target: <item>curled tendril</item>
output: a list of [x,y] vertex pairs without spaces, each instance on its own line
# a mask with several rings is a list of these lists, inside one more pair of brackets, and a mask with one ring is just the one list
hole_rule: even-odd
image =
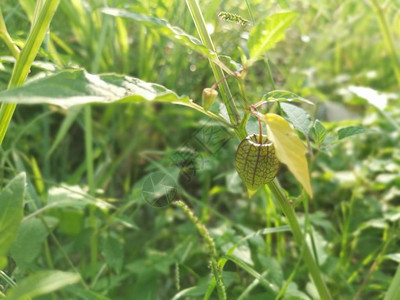
[[220,12],[218,15],[218,16],[221,20],[233,22],[237,23],[241,25],[246,25],[250,23],[249,21],[240,16],[239,15],[228,12]]

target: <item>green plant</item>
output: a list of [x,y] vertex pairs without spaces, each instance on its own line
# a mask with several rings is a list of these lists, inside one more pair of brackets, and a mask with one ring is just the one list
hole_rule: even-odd
[[[397,298],[395,268],[398,261],[398,169],[399,162],[397,122],[395,44],[397,38],[395,4],[374,5],[375,12],[364,3],[351,0],[339,5],[327,2],[277,3],[222,3],[218,1],[205,1],[201,10],[197,1],[187,1],[187,7],[174,0],[130,3],[118,1],[111,4],[89,1],[61,1],[50,32],[45,34],[53,10],[40,6],[48,1],[37,1],[37,14],[33,13],[34,1],[21,0],[19,6],[8,3],[1,7],[5,18],[0,19],[0,36],[7,46],[1,49],[0,72],[3,135],[9,130],[0,150],[0,178],[4,184],[21,173],[1,193],[0,206],[9,208],[13,214],[0,209],[0,266],[0,297],[16,298],[41,296],[45,298],[128,299],[134,295],[140,299],[185,298],[289,299],[294,296],[303,299],[392,298]],[[250,180],[251,200],[246,196],[247,175],[243,176],[244,186],[234,168],[234,149],[258,151],[264,135],[273,145],[276,156],[262,159],[274,169],[256,185]],[[333,122],[322,113],[331,111],[327,99],[341,102],[359,113],[359,119]],[[4,90],[18,68],[31,71],[30,80],[20,86]],[[20,58],[36,30],[41,48],[35,43],[23,65]],[[258,175],[261,160],[257,159],[247,174]],[[164,206],[175,199],[183,199],[160,211],[145,204]],[[32,21],[32,32],[26,35],[18,28]],[[379,24],[387,45],[375,42],[379,36]],[[205,247],[198,246],[195,229],[203,238]],[[254,138],[255,148],[246,148],[249,136]],[[216,131],[216,141],[201,139]],[[274,181],[278,159],[283,167]],[[374,102],[371,90],[386,104]],[[47,16],[39,29],[37,16]],[[8,125],[16,104],[20,104],[14,114],[12,126]],[[294,23],[284,42],[285,31]],[[194,38],[196,27],[201,40]],[[206,268],[211,259],[211,272]],[[217,18],[217,10],[225,11]]]

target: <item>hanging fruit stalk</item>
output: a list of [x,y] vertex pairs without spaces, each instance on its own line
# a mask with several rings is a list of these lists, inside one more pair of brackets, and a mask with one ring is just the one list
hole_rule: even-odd
[[[213,84],[211,88],[204,88],[202,92],[202,105],[204,109],[208,111],[211,107],[215,100],[218,95],[218,91],[216,89],[219,83],[231,76],[232,75],[228,74],[227,75],[217,82]],[[234,75],[238,77],[242,75],[241,74],[237,72],[233,72]]]

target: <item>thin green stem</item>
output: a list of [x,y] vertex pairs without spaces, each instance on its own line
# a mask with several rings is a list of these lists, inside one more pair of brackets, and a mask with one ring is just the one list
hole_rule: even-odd
[[276,90],[276,86],[273,75],[270,65],[269,60],[270,59],[266,58],[264,59],[266,64],[267,70],[273,90]]
[[6,27],[2,13],[0,8],[0,37],[5,43],[14,57],[15,58],[17,59],[20,53],[20,51],[19,49],[14,42],[8,32]]
[[[10,81],[8,85],[8,89],[20,86],[24,83],[30,71],[31,66],[39,50],[45,36],[48,27],[60,1],[61,0],[46,0],[41,9],[36,21],[31,29],[25,45],[17,59],[14,66]],[[1,145],[16,107],[16,104],[2,104],[0,110],[0,145]]]
[[255,24],[255,18],[254,18],[250,4],[248,0],[245,0],[247,8],[249,12],[253,25]]
[[222,279],[222,275],[219,267],[217,261],[218,261],[218,257],[214,241],[211,237],[207,229],[199,220],[190,209],[183,201],[176,201],[171,203],[182,209],[187,218],[194,224],[198,232],[202,237],[207,245],[210,255],[211,267],[214,277],[216,281],[218,295],[219,299],[223,299],[223,300],[227,299],[226,294],[225,287]]
[[[95,193],[95,187],[96,187],[94,175],[94,164],[93,143],[92,120],[91,105],[86,105],[84,108],[85,141],[85,143],[87,180],[89,188],[89,194],[93,196]],[[94,275],[97,271],[98,249],[98,222],[95,214],[96,208],[92,206],[90,209],[90,226],[93,231],[90,241],[90,273]],[[107,16],[103,16],[103,21],[98,44],[92,64],[91,68],[93,73],[97,73],[100,65],[101,56],[105,47],[106,37],[109,25],[109,19]]]
[[[227,110],[231,123],[236,126],[240,123],[240,117],[238,112],[228,85],[226,79],[223,79],[224,75],[223,70],[210,60],[210,64],[216,81],[221,83],[219,84],[221,95]],[[201,40],[205,46],[206,46],[212,51],[216,52],[214,45],[210,36],[207,30],[205,22],[199,5],[197,0],[186,0],[187,5],[189,10],[191,14]]]
[[[87,104],[84,108],[85,139],[86,165],[87,178],[89,189],[89,194],[93,196],[95,192],[94,172],[93,159],[94,161],[93,148],[93,144],[91,114],[91,106]],[[97,230],[97,219],[95,213],[96,208],[92,206],[90,209],[89,222],[92,229],[93,233],[90,239],[90,266],[91,274],[95,274],[97,269],[98,247],[98,236],[96,232]]]
[[93,137],[92,131],[91,112],[91,106],[87,104],[84,108],[84,115],[85,137],[85,142],[86,160],[86,164],[87,180],[89,188],[89,194],[93,196],[95,191],[94,173],[93,158],[94,160],[93,151],[93,147],[92,143]]
[[393,66],[396,76],[399,86],[400,84],[400,60],[397,54],[398,51],[396,51],[395,43],[392,35],[389,29],[388,23],[382,8],[376,0],[371,0],[371,2],[375,9],[376,15],[378,19],[382,35],[383,35],[386,45],[391,56],[393,62]]
[[302,232],[299,224],[294,210],[292,206],[286,198],[282,192],[280,187],[273,181],[268,184],[268,185],[278,204],[282,211],[286,217],[294,237],[297,244],[300,249],[304,246],[304,259],[308,268],[315,285],[322,300],[328,300],[332,298],[328,289],[323,280],[318,266],[316,263],[308,246],[305,242],[305,237]]

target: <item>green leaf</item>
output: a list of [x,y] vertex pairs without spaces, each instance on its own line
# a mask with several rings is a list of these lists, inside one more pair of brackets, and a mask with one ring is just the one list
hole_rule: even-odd
[[122,270],[123,262],[124,257],[123,246],[120,240],[118,240],[115,236],[111,235],[108,235],[103,241],[102,246],[102,250],[101,252],[104,257],[107,264],[109,266],[115,270],[118,274]]
[[5,102],[19,104],[33,104],[44,103],[56,105],[66,108],[76,105],[91,103],[98,103],[127,102],[132,103],[146,101],[181,102],[191,103],[187,96],[179,97],[172,91],[160,85],[143,81],[132,77],[113,74],[106,74],[96,75],[90,74],[81,69],[64,71],[28,82],[20,87],[1,92],[0,95],[0,102]]
[[74,186],[62,185],[58,187],[52,187],[48,192],[48,200],[47,198],[48,205],[47,205],[41,209],[42,211],[48,209],[52,207],[68,207],[78,209],[84,209],[88,205],[92,205],[102,210],[108,209],[114,206],[103,200],[94,197],[90,195],[84,190],[78,186]]
[[287,120],[293,124],[295,128],[307,136],[312,126],[312,121],[310,115],[303,109],[294,105],[293,105],[286,103],[280,103],[280,106],[287,118]]
[[83,107],[75,107],[70,109],[68,113],[64,119],[59,129],[52,145],[48,153],[47,152],[47,156],[50,156],[62,140],[63,140],[69,129],[78,116],[82,108]]
[[253,62],[257,60],[269,49],[275,46],[275,44],[284,38],[284,33],[286,29],[290,26],[297,16],[297,12],[280,12],[267,17],[262,20],[251,30],[248,42],[248,46],[250,54],[250,61]]
[[80,279],[80,275],[75,273],[58,271],[41,271],[24,279],[19,282],[17,286],[11,289],[7,294],[6,300],[23,300],[50,293],[71,284],[77,283]]
[[301,102],[306,103],[311,105],[315,105],[312,102],[293,93],[288,91],[280,90],[275,90],[270,92],[269,92],[263,96],[262,100],[265,101],[269,101],[290,102]]
[[219,58],[221,62],[222,62],[232,70],[236,71],[237,72],[241,72],[243,69],[243,65],[235,61],[229,56],[224,55],[220,55]]
[[[89,73],[82,69],[76,69],[72,70],[67,70],[44,77],[34,79],[17,88],[0,92],[0,103],[31,104],[50,104],[59,106],[66,109],[76,105],[95,103],[108,104],[117,102],[128,103],[137,103],[145,101],[149,101],[168,102],[185,106],[192,108],[228,126],[232,126],[222,117],[218,116],[195,103],[186,96],[179,96],[174,92],[158,84],[146,82],[133,77],[113,74],[106,74],[94,75]],[[61,129],[56,141],[58,144],[59,135],[62,136],[70,124],[66,123]],[[67,121],[72,123],[74,115]],[[54,144],[51,151],[58,145]]]
[[157,17],[148,16],[134,12],[130,12],[125,10],[112,8],[103,8],[102,12],[111,16],[128,18],[149,28],[154,29],[158,33],[194,51],[207,57],[226,71],[230,73],[228,68],[218,59],[218,55],[216,53],[205,46],[203,44],[199,39],[188,34],[178,27],[174,26],[167,21],[163,19],[155,18]]
[[18,231],[17,237],[10,250],[11,255],[15,262],[18,267],[24,270],[31,265],[34,260],[40,253],[43,242],[45,241],[49,233],[49,232],[43,222],[38,219],[30,219],[22,223]]
[[223,258],[225,258],[231,261],[241,268],[249,274],[260,281],[261,283],[270,289],[274,292],[276,293],[280,290],[276,284],[269,281],[262,276],[256,271],[254,269],[238,258],[234,256],[230,255],[224,255]]
[[348,126],[350,127],[341,128],[338,132],[338,136],[339,140],[355,135],[365,133],[365,131],[366,131],[364,127],[356,126]]
[[[70,293],[76,296],[74,299],[93,300],[111,300],[111,299],[105,296],[100,294],[76,285],[72,286],[69,286],[65,288],[66,292]],[[70,299],[72,299],[73,298],[71,296]]]
[[[17,233],[23,216],[23,197],[25,189],[26,177],[25,173],[20,173],[1,191],[0,196],[0,262],[6,262],[5,257],[10,247],[16,238]],[[0,265],[1,270],[4,266]]]
[[34,15],[35,9],[35,1],[33,0],[19,0],[19,2],[21,6],[24,10],[28,17],[30,22],[32,23]]
[[282,162],[286,164],[291,172],[302,185],[310,197],[312,197],[312,188],[311,186],[308,168],[308,163],[306,157],[307,149],[286,120],[277,114],[265,114],[263,119],[267,126],[267,131],[268,137],[273,143],[277,157]]
[[311,134],[314,141],[318,146],[322,144],[324,141],[327,134],[327,130],[319,120],[316,120],[312,129]]

